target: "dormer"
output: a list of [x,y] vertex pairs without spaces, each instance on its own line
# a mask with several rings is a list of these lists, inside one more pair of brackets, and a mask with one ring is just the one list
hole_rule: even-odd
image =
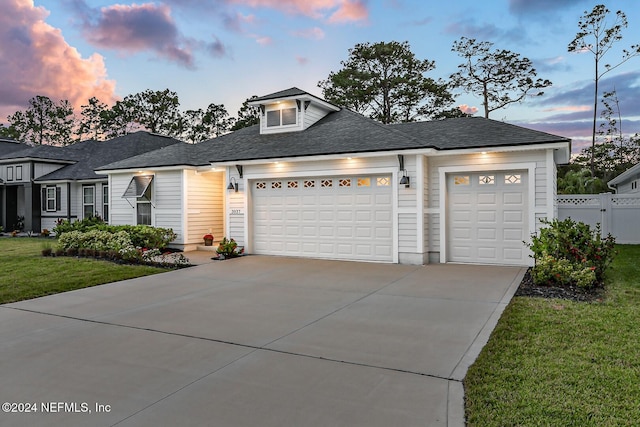
[[260,116],[260,134],[268,134],[301,131],[306,129],[330,113],[341,110],[340,108],[304,91],[294,87],[292,88],[257,98],[252,99],[248,104],[259,108]]

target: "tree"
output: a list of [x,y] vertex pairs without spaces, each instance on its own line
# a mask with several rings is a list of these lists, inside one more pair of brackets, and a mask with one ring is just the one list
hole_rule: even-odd
[[7,126],[3,125],[5,124],[0,124],[0,138],[5,139],[9,139],[18,140],[20,136],[19,132],[17,131],[13,125]]
[[463,37],[454,43],[451,50],[458,53],[465,61],[458,66],[458,71],[451,76],[451,84],[469,93],[480,96],[483,100],[484,115],[487,119],[490,113],[513,103],[523,102],[527,96],[540,96],[545,93],[541,90],[552,85],[551,81],[538,78],[536,71],[529,59],[507,50],[491,50],[493,43],[489,42],[480,42],[475,39]]
[[326,80],[321,81],[317,84],[323,91],[323,96],[327,101],[346,107],[384,123],[405,122],[415,121],[419,118],[437,118],[454,103],[446,83],[428,78],[424,74],[434,69],[436,64],[432,61],[417,59],[407,42],[392,42],[367,43],[357,44],[349,50],[349,58],[345,61],[341,61],[342,69],[336,72],[331,72]]
[[260,113],[258,108],[253,106],[248,105],[249,101],[258,97],[257,95],[254,95],[244,101],[242,105],[237,114],[237,117],[231,125],[232,120],[230,120],[230,130],[235,131],[240,129],[258,124],[260,119]]
[[640,135],[626,136],[622,131],[622,117],[616,92],[616,90],[603,94],[602,102],[604,107],[601,113],[601,118],[605,120],[600,124],[600,129],[597,134],[601,142],[595,145],[584,148],[576,158],[573,162],[589,169],[593,168],[591,178],[599,178],[606,182],[640,162]]
[[81,106],[81,117],[78,124],[77,134],[79,140],[83,140],[85,133],[90,138],[96,140],[103,140],[105,131],[103,120],[104,114],[108,110],[108,106],[95,97],[93,97],[88,100],[88,104]]
[[209,134],[209,138],[218,137],[229,131],[230,125],[231,123],[229,118],[229,114],[223,104],[218,105],[211,103],[208,107],[203,117],[203,122]]
[[151,132],[167,135],[174,135],[175,127],[175,122],[178,118],[180,114],[178,109],[179,105],[179,99],[177,94],[169,89],[162,91],[156,91],[146,90],[137,94],[130,96],[135,105],[136,111],[136,122]]
[[137,104],[132,95],[127,95],[122,101],[118,101],[109,109],[100,112],[101,126],[107,138],[114,138],[126,135],[140,128],[137,122],[138,109]]
[[12,115],[8,116],[8,120],[19,140],[27,141],[39,144],[64,145],[72,143],[71,136],[74,124],[73,106],[66,99],[57,104],[47,97],[38,95],[28,101],[30,106],[26,111],[18,111]]
[[568,45],[568,52],[592,52],[594,59],[594,89],[591,162],[590,167],[592,176],[596,176],[595,164],[596,128],[599,81],[605,74],[618,67],[633,57],[640,54],[640,44],[633,45],[628,49],[623,49],[621,58],[615,65],[605,64],[603,71],[600,67],[603,57],[611,50],[615,43],[622,39],[622,29],[628,26],[626,15],[621,11],[617,11],[615,20],[610,27],[606,21],[611,11],[603,4],[595,6],[591,12],[585,11],[578,22],[579,30],[575,37]]

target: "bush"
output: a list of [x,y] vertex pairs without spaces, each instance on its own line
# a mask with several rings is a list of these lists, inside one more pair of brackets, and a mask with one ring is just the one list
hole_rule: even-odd
[[[171,228],[164,228],[141,225],[134,226],[130,225],[108,225],[100,217],[96,216],[73,222],[59,218],[53,230],[58,237],[71,232],[107,232],[112,233],[127,232],[131,243],[135,247],[165,249],[177,236]],[[100,247],[93,247],[97,250],[102,250]],[[111,246],[103,249],[111,249]]]
[[547,226],[541,229],[538,236],[533,234],[531,244],[528,245],[531,250],[536,261],[532,274],[534,281],[538,285],[542,284],[564,286],[572,284],[582,287],[591,287],[604,281],[605,272],[613,260],[615,240],[610,234],[605,238],[601,238],[601,229],[599,224],[593,229],[588,225],[581,222],[576,222],[570,219],[563,220],[541,220],[542,224]]

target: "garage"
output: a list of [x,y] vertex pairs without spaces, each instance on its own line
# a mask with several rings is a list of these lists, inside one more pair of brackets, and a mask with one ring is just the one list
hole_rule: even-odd
[[251,189],[253,252],[259,254],[348,260],[393,262],[393,193],[391,175],[350,175],[347,176],[295,178],[256,180],[250,181]]
[[447,209],[447,260],[454,262],[491,264],[522,265],[527,264],[528,252],[522,242],[528,238],[527,193],[527,171],[492,171],[473,173],[447,173],[447,190],[448,194]]

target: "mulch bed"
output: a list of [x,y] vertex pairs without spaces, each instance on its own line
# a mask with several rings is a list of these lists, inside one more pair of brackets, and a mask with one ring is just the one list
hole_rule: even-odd
[[605,291],[603,286],[597,286],[587,289],[574,286],[561,287],[541,285],[536,285],[533,281],[531,274],[531,268],[529,268],[526,273],[515,295],[516,296],[537,297],[553,299],[563,299],[581,302],[586,302],[601,301],[604,297]]

